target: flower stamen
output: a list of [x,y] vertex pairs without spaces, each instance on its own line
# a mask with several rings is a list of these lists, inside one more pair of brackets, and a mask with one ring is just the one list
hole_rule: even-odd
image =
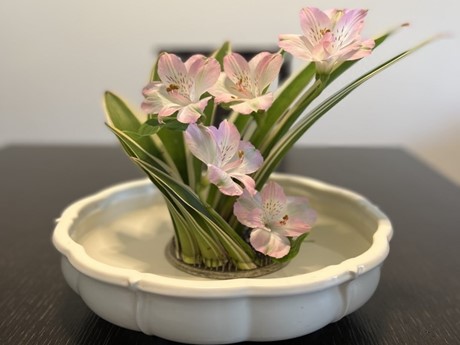
[[279,221],[280,226],[281,225],[286,225],[289,218],[287,214],[284,216],[283,217],[281,221]]
[[168,93],[176,90],[179,90],[179,86],[175,84],[170,84],[166,89],[166,90]]

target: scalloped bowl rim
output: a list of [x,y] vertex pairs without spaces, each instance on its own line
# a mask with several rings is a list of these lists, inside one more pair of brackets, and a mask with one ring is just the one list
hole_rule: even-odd
[[112,266],[96,260],[87,254],[83,246],[71,238],[70,231],[84,209],[90,205],[103,205],[104,201],[115,195],[131,190],[150,188],[158,192],[150,181],[146,179],[124,182],[104,189],[92,195],[83,198],[75,202],[66,208],[59,219],[53,233],[52,240],[57,250],[68,259],[72,266],[82,273],[97,280],[142,291],[170,296],[213,298],[243,296],[273,296],[288,295],[318,291],[356,278],[382,264],[389,252],[389,242],[393,234],[392,226],[388,217],[367,199],[355,192],[314,179],[288,174],[273,174],[274,178],[278,180],[288,179],[299,183],[306,183],[311,187],[327,192],[339,194],[360,205],[365,211],[370,213],[377,221],[377,229],[373,235],[372,243],[368,249],[360,255],[346,259],[338,264],[325,267],[315,271],[286,277],[264,278],[245,278],[225,280],[197,280],[182,278],[170,277]]

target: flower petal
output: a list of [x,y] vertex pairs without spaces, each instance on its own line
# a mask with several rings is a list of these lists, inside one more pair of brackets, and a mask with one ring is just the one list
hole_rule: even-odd
[[315,7],[308,7],[301,10],[300,17],[303,36],[287,35],[279,35],[279,46],[296,57],[309,61],[314,61],[316,64],[316,70],[318,74],[328,74],[341,63],[347,60],[355,60],[369,55],[374,45],[373,40],[362,41],[360,34],[364,24],[364,19],[368,10],[359,9],[331,10],[323,12]]
[[361,45],[347,56],[342,57],[342,59],[347,60],[355,60],[360,59],[369,55],[370,55],[375,45],[375,41],[371,39],[368,39],[368,40],[361,42]]
[[158,74],[161,80],[165,84],[171,84],[169,83],[179,84],[182,79],[187,75],[187,71],[185,66],[179,57],[173,54],[163,53],[160,57],[158,63]]
[[223,63],[225,72],[227,76],[233,83],[237,84],[242,82],[242,78],[250,76],[250,70],[248,62],[239,54],[235,53],[230,54],[225,56]]
[[250,242],[254,249],[266,255],[277,258],[281,258],[288,254],[290,249],[290,244],[289,240],[285,237],[273,232],[268,231],[264,229],[257,228],[252,230],[250,236]]
[[145,86],[142,91],[143,96],[146,97],[147,97],[159,91],[159,89],[162,84],[159,82],[151,82]]
[[255,98],[243,100],[230,106],[231,109],[241,114],[247,115],[260,110],[266,110],[270,107],[273,102],[273,93],[268,93],[261,96]]
[[343,13],[339,18],[333,30],[336,41],[340,42],[342,46],[346,46],[352,43],[360,38],[360,34],[362,30],[364,24],[364,20],[367,14],[367,10],[361,9],[349,9],[342,11]]
[[184,134],[185,143],[193,155],[206,164],[214,164],[216,160],[217,152],[218,151],[217,144],[211,131],[206,127],[192,123],[187,127],[187,128]]
[[[282,65],[283,61],[281,54],[259,53],[249,62],[249,66],[253,72],[253,77],[257,82],[260,93],[268,86],[273,82],[278,75]],[[255,62],[257,63],[255,67],[251,67]]]
[[179,122],[188,124],[195,123],[202,115],[202,113],[197,105],[193,104],[188,106],[187,106],[180,109],[177,116],[177,119]]
[[263,202],[264,217],[267,224],[280,221],[286,214],[286,205],[287,199],[285,194],[281,186],[275,182],[269,181],[263,188],[261,192],[262,204]]
[[208,90],[210,94],[214,96],[216,103],[227,103],[233,101],[238,98],[238,94],[239,95],[244,97],[245,96],[237,92],[234,84],[227,78],[226,74],[222,72],[219,77],[216,83]]
[[300,15],[300,23],[304,36],[312,47],[318,44],[322,38],[324,34],[324,32],[331,29],[331,21],[327,14],[317,8],[313,7],[306,7],[301,10]]
[[243,192],[243,188],[232,180],[231,176],[225,172],[225,171],[214,165],[208,164],[208,170],[207,175],[209,180],[212,184],[216,185],[221,192],[226,195],[235,196],[241,195]]
[[149,100],[144,100],[141,104],[141,109],[147,114],[156,114],[162,109],[162,105],[157,102],[153,101],[151,99]]
[[185,95],[180,92],[180,90],[171,90],[168,92],[166,87],[163,84],[159,90],[159,91],[165,99],[167,99],[169,102],[177,105],[183,107],[187,106],[192,103],[190,99]]
[[263,162],[263,158],[259,151],[250,142],[246,141],[240,141],[239,145],[238,150],[240,156],[240,163],[237,167],[237,172],[244,174],[250,174],[258,170],[262,166]]
[[313,60],[311,52],[313,46],[306,44],[306,40],[303,36],[288,34],[279,35],[279,41],[278,46],[291,54],[296,57],[303,60],[311,61]]
[[240,173],[229,173],[229,176],[240,181],[248,191],[250,194],[254,194],[256,193],[255,186],[255,182],[250,176]]
[[259,193],[252,195],[247,191],[249,190],[244,190],[241,196],[237,200],[234,205],[234,214],[237,218],[240,223],[248,227],[253,228],[264,227],[263,217],[262,202]]
[[250,105],[249,102],[242,101],[229,106],[234,111],[243,115],[248,115],[257,110],[255,109],[258,109]]
[[273,54],[266,52],[262,52],[253,57],[249,63],[239,54],[233,53],[224,57],[224,69],[225,73],[220,76],[218,82],[208,91],[214,96],[217,103],[228,103],[230,108],[242,114],[249,114],[261,110],[266,110],[273,103],[273,96],[270,94],[264,95],[265,90],[270,83],[275,79],[281,67],[282,62],[282,58],[281,54]]
[[208,91],[217,81],[219,77],[221,72],[221,68],[219,63],[213,58],[207,58],[201,55],[194,55],[188,60],[187,60],[186,64],[192,59],[188,70],[190,79],[194,80],[194,85],[191,91],[190,99],[194,100],[198,100],[204,92]]
[[172,104],[167,104],[169,105],[165,106],[159,111],[158,116],[159,122],[163,122],[162,119],[163,118],[169,116],[173,114],[178,110],[180,109],[180,107],[176,105]]
[[143,111],[149,114],[157,114],[161,112],[163,116],[167,116],[173,114],[178,109],[177,105],[173,103],[162,95],[159,91],[154,92],[152,91],[146,99],[142,102],[141,107]]
[[[186,69],[188,74],[193,78],[196,74],[196,70],[202,66],[203,66],[206,56],[205,56],[201,54],[195,54],[191,56],[184,62],[184,65]],[[195,68],[191,67],[195,64],[197,64]]]
[[232,160],[237,153],[239,145],[240,139],[240,134],[238,130],[234,124],[224,119],[219,125],[218,129],[212,126],[209,128],[213,135],[218,148],[218,155],[217,159],[218,163],[218,166],[222,167],[226,164]]
[[297,237],[311,230],[312,227],[316,220],[317,215],[315,211],[309,207],[307,198],[302,197],[287,197],[287,208],[286,213],[288,217],[283,227],[283,234],[286,236]]
[[194,123],[203,115],[203,111],[211,97],[206,97],[193,104],[190,104],[180,110],[177,116],[177,120],[180,122],[185,123]]

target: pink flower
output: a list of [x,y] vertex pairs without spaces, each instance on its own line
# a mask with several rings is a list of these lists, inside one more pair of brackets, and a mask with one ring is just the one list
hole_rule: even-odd
[[230,195],[241,195],[244,189],[237,183],[233,179],[240,181],[250,194],[255,193],[255,181],[247,175],[258,170],[263,163],[263,159],[259,151],[255,149],[253,145],[247,141],[240,140],[240,134],[235,126],[226,120],[220,122],[219,129],[213,126],[207,127],[195,124],[190,124],[185,132],[185,141],[192,154],[207,165],[207,175],[211,183],[216,185],[223,194]]
[[225,56],[223,64],[224,70],[215,86],[208,91],[215,97],[216,102],[221,103],[228,103],[233,110],[242,114],[249,114],[256,111],[268,109],[273,101],[273,96],[271,92],[266,93],[266,88],[271,84],[278,74],[282,64],[282,56],[279,54],[272,54],[265,51],[254,56],[248,63],[241,55],[235,53]]
[[194,123],[203,113],[203,111],[211,97],[199,99],[206,91],[215,84],[220,74],[220,64],[213,58],[207,58],[202,55],[193,55],[184,64],[179,57],[173,54],[163,53],[159,59],[158,64],[158,72],[161,82],[151,82],[144,88],[143,93],[146,99],[142,104],[142,109],[149,114],[158,114],[158,118],[160,122],[163,118],[171,115],[177,112],[177,121],[184,123]]
[[300,15],[300,21],[303,35],[293,35],[287,34],[279,36],[279,46],[286,51],[299,58],[304,60],[316,62],[317,69],[318,73],[327,74],[331,72],[337,65],[347,60],[354,60],[362,58],[370,54],[375,42],[371,39],[363,41],[360,36],[364,23],[364,19],[367,14],[367,10],[359,9],[330,10],[325,12],[313,7],[308,7],[301,10]]
[[265,185],[261,192],[253,195],[245,191],[238,199],[234,206],[234,213],[240,223],[248,227],[253,229],[250,234],[250,242],[254,249],[266,255],[277,258],[280,258],[288,254],[290,250],[290,244],[289,237],[295,238],[309,231],[316,220],[316,215],[315,211],[308,207],[308,199],[301,197],[286,197],[282,187],[276,183],[271,181]]

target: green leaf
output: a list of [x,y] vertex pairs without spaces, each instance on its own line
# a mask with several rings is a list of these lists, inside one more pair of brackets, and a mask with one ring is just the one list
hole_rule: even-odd
[[[213,96],[208,102],[206,107],[203,112],[204,114],[203,123],[206,127],[214,124],[215,114],[216,116],[216,111],[218,107],[214,100]],[[223,61],[225,56],[231,52],[231,47],[230,42],[227,41],[219,48],[211,54],[211,57],[215,58],[220,65],[222,71],[223,69]],[[205,93],[202,98],[206,97],[211,96],[209,93]],[[218,105],[221,107],[223,105]]]
[[335,105],[350,93],[365,82],[377,74],[409,55],[436,39],[436,37],[425,41],[411,49],[407,50],[388,60],[384,63],[361,76],[322,102],[297,123],[290,131],[279,140],[266,158],[263,167],[257,171],[254,178],[257,182],[257,189],[262,187],[277,166],[288,151],[295,143],[317,120],[331,109]]
[[298,253],[303,242],[309,234],[310,233],[305,233],[295,239],[289,238],[291,246],[291,248],[288,254],[281,258],[272,258],[273,261],[283,263],[283,262],[287,262],[293,259]]
[[[121,98],[111,92],[107,91],[104,96],[104,102],[107,118],[114,128],[116,128],[121,131],[133,132],[137,133],[141,125],[139,120]],[[134,138],[133,136],[133,140],[146,151],[154,155],[160,155],[160,151],[150,137],[142,137]]]
[[315,75],[315,65],[312,63],[306,65],[300,72],[286,81],[275,96],[276,97],[273,103],[266,113],[263,121],[261,125],[255,133],[251,141],[257,148],[260,145],[262,141],[266,139],[266,135],[278,120],[284,115],[295,100],[312,80]]
[[157,116],[153,116],[145,122],[145,125],[162,128],[156,132],[159,139],[158,147],[164,146],[163,154],[166,153],[169,160],[170,160],[170,164],[174,165],[184,181],[189,184],[188,168],[186,156],[185,145],[182,132],[187,128],[188,124],[181,123],[176,118],[170,117],[164,118],[160,124]]
[[203,223],[203,217],[196,214],[196,212],[182,204],[179,200],[175,200],[175,204],[187,226],[192,230],[191,234],[196,242],[200,253],[202,262],[208,267],[219,267],[224,265],[228,260],[225,252],[219,241],[212,236],[214,235]]
[[[204,114],[204,119],[202,116],[203,121],[203,125],[208,126],[213,125],[215,115],[217,107],[217,106],[214,101],[214,97],[211,97],[208,102],[208,103],[203,112]],[[206,92],[202,97],[203,98],[211,96],[210,94]]]
[[183,133],[176,130],[172,130],[165,127],[157,135],[160,139],[166,151],[171,158],[179,173],[183,181],[188,184],[189,183],[187,162],[184,142]]
[[162,54],[159,54],[151,70],[149,81],[152,82],[156,81],[160,81],[160,78],[158,74],[158,62],[161,55]]
[[[160,123],[157,116],[151,116],[143,125],[148,134],[149,127],[152,127],[151,131],[156,133],[158,138],[154,139],[153,142],[157,144],[158,149],[156,155],[164,157],[162,158],[179,173],[183,181],[189,183],[187,160],[185,149],[185,145],[182,132],[186,129],[188,125],[180,122],[176,119],[171,117],[164,118],[162,123]],[[138,132],[138,133],[143,130],[141,127]]]
[[156,115],[149,115],[149,118],[145,121],[145,125],[146,124],[153,127],[157,127],[161,126],[161,124],[158,119]]
[[262,155],[266,157],[277,143],[285,134],[289,132],[292,126],[295,122],[302,114],[309,104],[320,95],[326,86],[326,82],[322,79],[317,79],[301,96],[296,102],[288,111],[287,113],[283,115],[273,127],[271,134],[259,145],[259,149]]
[[[330,84],[331,83],[347,70],[355,64],[361,60],[352,60],[350,61],[346,61],[344,62],[337,68],[332,72],[328,79],[328,84]],[[378,47],[390,37],[396,33],[402,28],[408,26],[407,22],[394,28],[375,38],[374,37],[375,45],[373,49],[374,50]]]
[[167,117],[163,119],[162,118],[162,122],[159,121],[157,116],[154,115],[145,122],[144,125],[147,125],[153,127],[158,127],[165,128],[176,131],[183,131],[187,129],[188,125],[188,124],[180,122],[175,118],[173,117]]
[[255,258],[255,255],[253,251],[246,242],[242,241],[242,239],[238,237],[236,242],[233,237],[220,226],[213,222],[208,219],[204,218],[208,225],[212,230],[215,235],[219,238],[220,242],[226,250],[230,258],[235,266],[240,269],[245,270],[257,268],[254,262]]
[[223,43],[223,44],[220,48],[213,52],[214,53],[210,56],[217,60],[221,66],[222,70],[223,68],[223,58],[231,52],[231,45],[229,41],[227,41]]
[[232,260],[236,263],[237,267],[252,267],[254,254],[252,249],[228,224],[220,215],[217,211],[210,207],[209,205],[205,206],[195,193],[187,186],[178,182],[163,172],[148,163],[133,157],[133,160],[149,173],[154,178],[161,182],[164,189],[168,190],[171,196],[181,204],[193,210],[193,216],[201,218],[207,225],[213,229],[212,232],[222,240],[221,242],[228,252],[232,253]]
[[140,159],[145,161],[154,166],[163,172],[180,179],[178,172],[158,158],[147,151],[133,138],[118,129],[107,124],[107,125],[117,137],[120,141],[125,149],[128,155],[132,158]]
[[174,203],[167,198],[165,198],[171,217],[174,226],[175,234],[176,248],[178,255],[182,261],[188,264],[195,265],[200,264],[202,261],[200,252],[199,247],[192,233],[192,230],[187,222],[181,214],[177,209]]
[[[250,141],[257,147],[261,149],[263,155],[267,154],[281,137],[288,132],[291,127],[308,106],[328,85],[352,66],[360,60],[345,61],[326,78],[316,81],[301,97],[293,107],[291,106],[305,88],[313,79],[316,73],[315,64],[311,63],[307,64],[298,74],[292,77],[284,83],[281,90],[276,96],[275,100],[270,108],[267,112],[266,117],[261,126],[254,134]],[[398,31],[404,25],[392,29],[375,39],[375,45],[374,49],[381,45],[386,39]],[[273,133],[267,141],[267,134],[270,129]]]
[[176,120],[177,121],[169,121],[165,122],[164,127],[172,131],[178,131],[182,132],[186,130],[188,126],[188,124],[184,123],[182,123]]
[[[188,251],[190,248],[190,242],[195,243],[200,257],[199,261],[204,263],[208,267],[220,267],[227,263],[229,258],[238,269],[252,269],[256,268],[256,264],[254,263],[255,255],[247,255],[242,247],[237,243],[221,228],[202,214],[195,211],[177,201],[175,206],[181,211],[175,214],[178,218],[177,224],[183,222],[182,225],[188,229],[182,229],[182,232],[188,232],[191,238],[186,237],[181,239],[180,244],[184,246]],[[190,259],[190,255],[187,256],[191,262],[195,259]],[[182,258],[184,258],[184,253],[181,253]],[[198,256],[191,256],[194,258],[198,258]]]
[[156,134],[162,128],[159,126],[151,126],[145,123],[141,125],[138,131],[138,135],[143,136],[150,136]]
[[[195,215],[191,217],[190,212],[186,212],[181,200],[173,193],[169,187],[173,183],[180,184],[169,175],[168,170],[164,171],[167,167],[163,167],[161,161],[145,152],[142,152],[142,148],[137,145],[134,140],[121,131],[111,127],[114,132],[119,138],[123,145],[127,147],[133,160],[137,163],[140,161],[138,156],[146,156],[150,163],[138,164],[147,174],[163,195],[166,201],[175,226],[175,233],[181,247],[181,257],[183,261],[189,264],[199,264],[203,262],[209,267],[216,267],[221,266],[227,262],[226,257],[219,243],[212,239],[211,235],[207,234],[203,227],[198,225],[195,219],[197,216],[194,210]],[[168,176],[169,181],[164,181],[164,176]]]

